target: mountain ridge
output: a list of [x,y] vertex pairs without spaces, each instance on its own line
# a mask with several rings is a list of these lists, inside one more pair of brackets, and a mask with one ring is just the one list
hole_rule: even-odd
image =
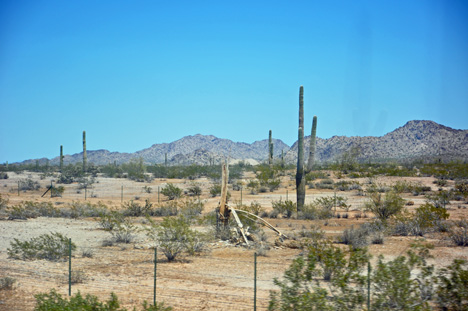
[[[352,149],[357,151],[358,160],[401,159],[424,157],[437,157],[447,159],[468,159],[468,130],[455,129],[427,120],[411,120],[402,126],[382,136],[335,136],[325,139],[317,137],[316,160],[320,162],[335,161],[344,153]],[[186,165],[191,163],[202,164],[218,163],[226,158],[233,160],[247,160],[253,163],[265,161],[268,156],[268,139],[252,142],[254,143],[236,142],[211,135],[194,134],[183,137],[173,142],[154,144],[147,148],[131,153],[111,152],[105,149],[87,150],[88,162],[101,165],[115,162],[119,164],[127,162],[133,159],[142,158],[147,164],[164,163],[167,154],[168,164],[173,165],[177,164]],[[294,164],[297,160],[297,141],[290,147],[279,139],[273,139],[274,147],[274,157],[279,159],[283,150],[285,154],[285,162]],[[82,162],[82,152],[71,155],[64,155],[64,164]],[[308,155],[310,135],[305,140],[305,154]],[[59,156],[50,160],[51,165],[57,165],[59,161]],[[21,164],[34,164],[36,159],[22,161]],[[46,158],[37,159],[42,164],[46,162]]]

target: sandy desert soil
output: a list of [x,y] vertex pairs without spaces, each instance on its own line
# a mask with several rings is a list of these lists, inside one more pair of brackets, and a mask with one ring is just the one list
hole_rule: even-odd
[[[145,300],[152,302],[154,279],[154,252],[148,245],[144,233],[139,233],[134,243],[102,247],[102,240],[111,237],[109,233],[101,229],[97,219],[39,218],[24,220],[0,220],[0,277],[8,276],[16,279],[15,289],[11,291],[0,291],[0,310],[34,310],[34,294],[54,288],[63,295],[68,295],[68,262],[53,262],[42,260],[24,261],[8,258],[7,250],[14,239],[26,240],[44,233],[59,232],[71,238],[77,247],[72,259],[72,270],[80,274],[84,282],[72,285],[72,293],[80,292],[97,295],[104,301],[112,292],[116,293],[123,305],[129,307],[138,306]],[[198,256],[185,256],[169,264],[162,254],[158,254],[157,275],[157,300],[173,306],[175,310],[253,310],[254,284],[254,250],[222,241],[214,241],[208,247],[209,251]],[[148,198],[154,204],[158,203],[157,189],[170,182],[186,190],[190,181],[157,179],[148,184],[121,179],[99,177],[93,187],[86,194],[88,202],[96,203],[101,202],[112,208],[120,209],[123,192],[123,202],[137,198],[141,204]],[[9,174],[10,178],[0,181],[0,194],[9,200],[9,206],[23,201],[50,202],[60,208],[70,203],[85,200],[85,192],[77,190],[77,184],[65,185],[65,192],[61,198],[40,197],[53,177],[41,179],[37,173]],[[275,246],[275,233],[265,229],[270,249],[265,256],[257,257],[257,309],[267,310],[270,290],[277,290],[272,279],[281,277],[293,258],[302,253],[300,249]],[[335,238],[346,229],[370,220],[372,216],[356,218],[366,199],[355,191],[337,192],[337,195],[347,197],[351,207],[348,218],[313,221],[280,218],[267,220],[288,236],[312,226],[319,226],[328,237]],[[281,188],[275,191],[253,195],[246,192],[232,191],[231,201],[241,201],[245,204],[256,201],[267,211],[272,209],[272,200],[287,199],[295,200],[294,180],[285,175]],[[468,248],[455,247],[446,236],[439,234],[428,234],[422,239],[435,245],[431,262],[437,266],[447,265],[455,258],[468,259]],[[381,254],[390,259],[406,252],[416,237],[389,236],[383,244],[368,246],[374,260]],[[208,197],[211,182],[206,179],[196,180],[204,188],[202,198],[205,202],[204,214],[210,212],[217,206],[219,198]],[[448,208],[450,219],[467,219],[467,205],[462,201],[452,203]],[[39,181],[41,189],[37,191],[17,192],[17,182],[24,177]],[[330,196],[335,193],[331,190],[308,189],[306,203],[320,196]],[[415,203],[407,209],[413,210],[425,202],[424,197],[404,194],[404,198]],[[432,178],[412,177],[403,179],[435,188]],[[403,178],[391,177],[380,177],[375,182],[389,185]],[[144,227],[144,218],[134,218],[133,223],[139,227]],[[143,186],[152,187],[152,193],[145,193]],[[365,179],[352,179],[363,184],[369,181]],[[91,257],[83,256],[84,252],[92,253]],[[158,200],[163,201],[164,197],[160,195]]]

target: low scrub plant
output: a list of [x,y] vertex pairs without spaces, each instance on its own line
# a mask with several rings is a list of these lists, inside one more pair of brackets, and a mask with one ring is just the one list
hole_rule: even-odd
[[16,279],[9,277],[1,277],[0,280],[0,291],[3,290],[12,290],[14,287],[15,282],[16,284]]
[[[110,299],[102,303],[97,296],[89,294],[83,297],[80,291],[69,298],[64,298],[61,294],[57,293],[55,289],[51,289],[48,293],[40,293],[35,295],[36,302],[35,311],[61,311],[65,310],[70,311],[97,310],[95,311],[127,311],[127,309],[120,306],[120,303],[116,294],[112,293]],[[152,305],[144,301],[141,311],[169,311],[173,308],[164,305],[164,303],[157,303],[156,305]]]
[[172,200],[180,198],[182,194],[182,189],[176,186],[171,183],[169,183],[161,189],[161,193],[166,196],[169,200]]
[[450,230],[449,235],[454,244],[458,246],[464,246],[464,247],[468,246],[468,223],[465,219],[460,221],[456,222],[456,226],[455,226]]
[[[45,259],[51,261],[59,261],[68,257],[69,253],[69,239],[60,233],[54,232],[55,233],[45,234],[33,238],[28,241],[21,241],[17,239],[10,243],[10,248],[7,249],[7,253],[10,258],[24,260]],[[76,249],[76,245],[72,242],[71,245],[72,251]]]
[[368,198],[369,196],[369,201],[365,205],[365,210],[373,213],[379,220],[385,221],[390,218],[401,213],[404,208],[405,200],[395,192],[389,192],[384,195],[380,193],[376,192],[370,192]]
[[274,211],[277,211],[278,214],[282,214],[284,217],[289,218],[291,217],[293,213],[297,211],[297,207],[295,202],[288,200],[282,201],[281,199],[278,201],[272,201],[272,206]]
[[[147,217],[150,226],[146,228],[147,237],[154,242],[156,247],[163,252],[169,262],[174,261],[179,254],[186,252],[199,250],[203,250],[203,248],[200,244],[203,240],[198,233],[190,228],[190,224],[185,217],[177,216],[179,217],[165,217],[160,224],[156,224],[151,218]],[[194,247],[195,241],[199,244]]]

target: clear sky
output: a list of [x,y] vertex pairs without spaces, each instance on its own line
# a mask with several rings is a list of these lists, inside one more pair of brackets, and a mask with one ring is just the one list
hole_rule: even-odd
[[304,86],[306,136],[310,133],[313,114],[318,116],[317,136],[326,138],[336,135],[381,136],[414,119],[430,120],[458,129],[468,129],[468,1],[445,0],[319,1],[175,1],[61,1],[14,1],[1,0],[0,9],[0,163],[21,161],[33,158],[58,156],[61,144],[66,155],[82,151],[82,131],[87,130],[87,150],[105,149],[122,152],[134,152],[158,143],[171,142],[187,135],[205,134],[247,143],[268,138],[268,130],[273,130],[273,136],[292,146],[297,139],[299,85]]

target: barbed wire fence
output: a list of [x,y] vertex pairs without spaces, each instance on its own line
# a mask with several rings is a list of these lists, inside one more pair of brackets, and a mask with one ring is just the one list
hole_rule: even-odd
[[[273,258],[253,256],[244,260],[235,260],[227,258],[218,258],[207,255],[198,256],[175,263],[169,263],[159,251],[156,258],[155,249],[125,249],[118,245],[117,247],[105,247],[87,248],[89,257],[85,257],[75,250],[65,262],[51,262],[43,260],[28,261],[5,259],[0,259],[0,275],[16,279],[18,287],[26,288],[31,293],[43,293],[55,288],[62,296],[73,295],[79,292],[84,295],[93,294],[106,301],[114,292],[123,304],[138,307],[145,301],[150,303],[163,302],[177,310],[268,310],[270,291],[279,290],[274,286],[273,279],[281,277],[288,266]],[[35,300],[32,294],[28,299]]]

